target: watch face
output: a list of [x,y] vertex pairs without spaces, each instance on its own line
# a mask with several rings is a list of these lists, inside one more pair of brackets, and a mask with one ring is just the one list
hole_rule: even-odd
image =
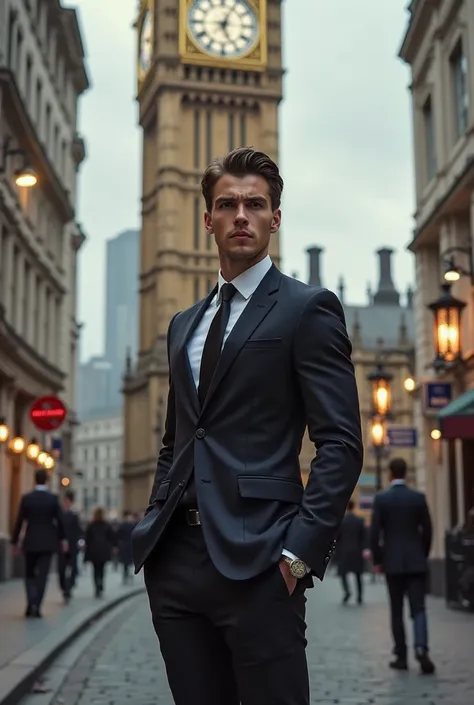
[[299,560],[293,560],[292,565],[291,563],[290,571],[294,577],[299,578],[297,579],[303,578],[306,574],[306,566],[304,562],[298,559]]
[[242,57],[250,51],[258,38],[258,21],[254,10],[246,0],[194,0],[189,10],[188,17],[188,27],[191,37],[199,47],[209,55],[233,59]]
[[152,14],[148,8],[143,19],[140,34],[139,59],[141,72],[146,73],[150,67],[152,59],[153,47],[153,29]]

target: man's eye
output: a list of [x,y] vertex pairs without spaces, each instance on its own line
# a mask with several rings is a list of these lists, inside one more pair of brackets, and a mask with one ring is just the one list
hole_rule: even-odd
[[220,208],[229,208],[233,206],[233,202],[227,201],[229,202],[223,202],[220,204]]

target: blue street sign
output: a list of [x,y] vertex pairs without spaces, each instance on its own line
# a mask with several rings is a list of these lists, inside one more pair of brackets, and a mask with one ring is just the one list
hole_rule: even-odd
[[62,438],[58,437],[54,437],[51,442],[51,452],[54,457],[58,459],[61,457],[62,451]]
[[441,409],[451,402],[452,398],[452,384],[448,382],[429,382],[425,384],[425,405],[427,410],[432,410],[436,411]]
[[413,448],[417,446],[417,429],[413,427],[397,426],[392,426],[387,428],[387,435],[388,445],[392,447],[407,448]]

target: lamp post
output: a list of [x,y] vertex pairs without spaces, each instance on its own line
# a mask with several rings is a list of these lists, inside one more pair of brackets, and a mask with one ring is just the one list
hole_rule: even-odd
[[11,148],[11,138],[6,136],[3,141],[1,153],[0,168],[0,175],[6,173],[6,165],[8,157],[14,157],[18,156],[22,157],[22,166],[15,170],[15,181],[18,186],[24,188],[30,188],[36,185],[38,180],[36,173],[32,168],[29,162],[28,155],[26,151],[20,148]]
[[440,369],[446,369],[451,367],[462,359],[461,334],[461,323],[462,313],[466,305],[466,303],[454,297],[451,293],[451,284],[447,283],[442,285],[442,292],[438,299],[427,306],[433,312],[433,332],[435,352],[435,358],[433,362],[434,367]]
[[383,451],[386,441],[386,425],[384,420],[375,416],[372,420],[370,430],[372,445],[375,457],[376,465],[375,469],[376,479],[376,492],[380,491],[382,488],[382,463]]

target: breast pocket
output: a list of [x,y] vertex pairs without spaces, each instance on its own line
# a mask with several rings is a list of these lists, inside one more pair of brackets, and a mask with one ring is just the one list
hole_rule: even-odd
[[252,338],[248,340],[244,346],[244,350],[276,350],[282,347],[282,338],[278,338]]

